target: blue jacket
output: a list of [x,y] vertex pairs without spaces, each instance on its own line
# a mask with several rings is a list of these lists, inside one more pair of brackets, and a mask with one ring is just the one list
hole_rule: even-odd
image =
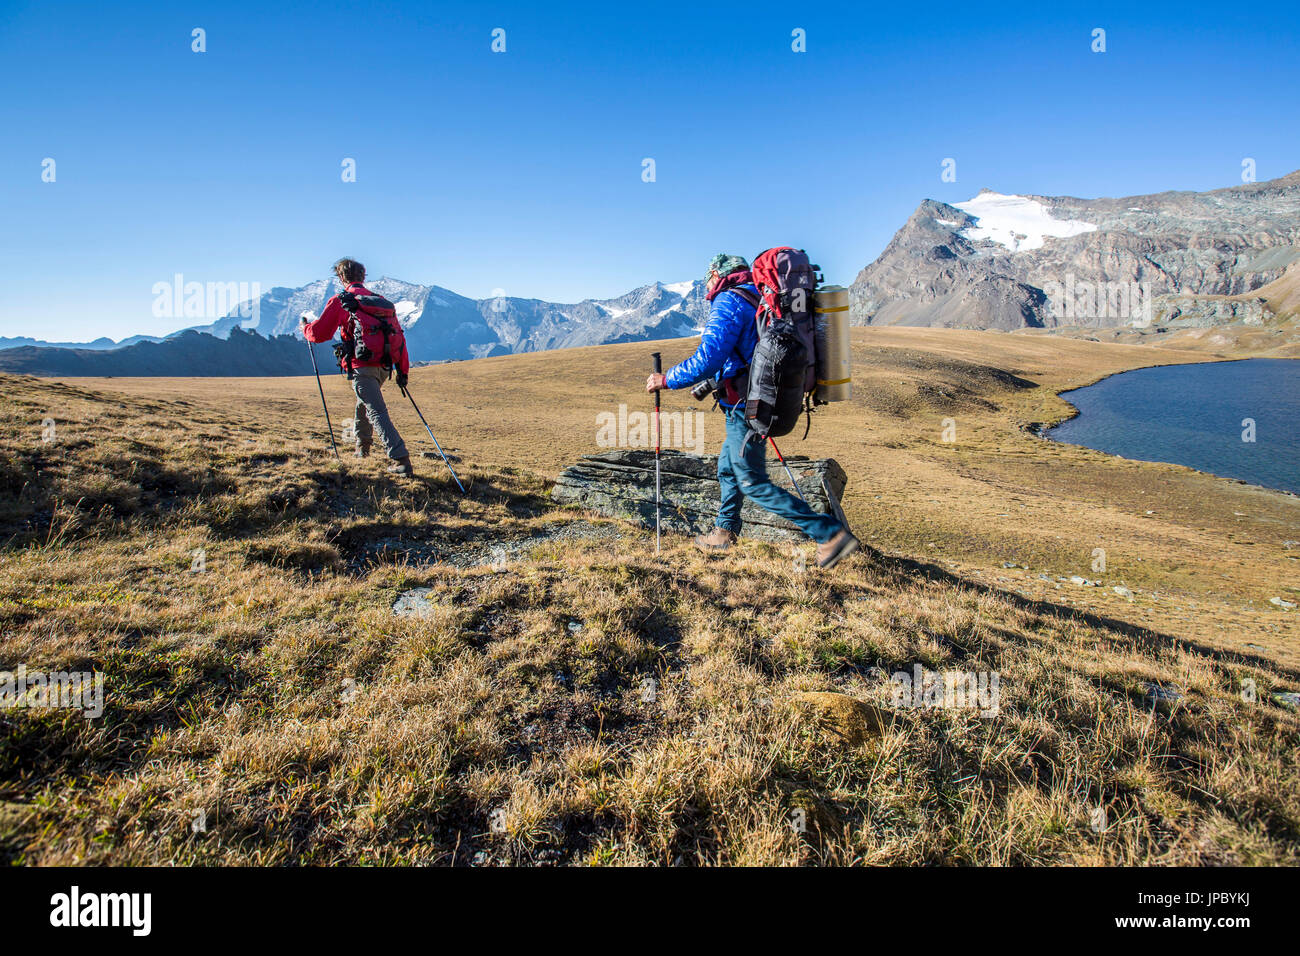
[[[700,345],[692,356],[669,370],[666,375],[666,386],[671,389],[687,388],[706,378],[723,379],[737,375],[749,365],[758,340],[758,333],[755,322],[756,308],[734,291],[728,290],[718,294],[713,300],[708,322],[702,333]],[[740,285],[757,297],[757,290],[752,284]]]

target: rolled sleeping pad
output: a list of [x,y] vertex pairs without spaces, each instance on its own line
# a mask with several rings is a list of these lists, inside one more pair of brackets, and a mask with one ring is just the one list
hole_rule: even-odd
[[852,398],[849,289],[833,285],[820,288],[814,293],[815,337],[817,352],[816,374],[817,384],[815,395],[817,401],[824,402],[846,401]]

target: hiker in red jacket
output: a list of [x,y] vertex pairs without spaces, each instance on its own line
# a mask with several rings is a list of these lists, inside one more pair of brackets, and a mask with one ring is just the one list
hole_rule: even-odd
[[[320,317],[311,322],[305,313],[302,317],[302,332],[310,343],[328,342],[341,329],[343,351],[340,361],[350,366],[357,401],[355,411],[356,456],[367,458],[376,430],[388,457],[393,461],[387,472],[408,476],[413,475],[413,468],[404,442],[394,426],[381,393],[382,384],[395,372],[398,387],[405,389],[409,370],[409,359],[403,334],[395,316],[387,320],[391,334],[383,336],[365,308],[356,309],[356,298],[373,295],[363,285],[366,275],[364,266],[355,260],[344,258],[335,263],[334,270],[345,291],[330,299]],[[354,326],[364,322],[360,337],[354,331]],[[344,306],[345,300],[353,305],[354,313]]]

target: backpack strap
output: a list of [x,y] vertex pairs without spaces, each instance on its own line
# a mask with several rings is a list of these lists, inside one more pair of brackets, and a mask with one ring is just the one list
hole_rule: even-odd
[[724,291],[734,292],[755,308],[755,314],[756,332],[761,339],[761,325],[758,315],[760,309],[761,301],[759,297],[740,286],[736,286]]
[[761,338],[761,325],[758,315],[760,310],[761,300],[758,296],[752,293],[740,286],[736,286],[726,290],[737,294],[755,308],[755,314],[756,330]]

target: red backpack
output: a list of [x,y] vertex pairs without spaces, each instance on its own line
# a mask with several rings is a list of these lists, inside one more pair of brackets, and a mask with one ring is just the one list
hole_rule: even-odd
[[349,314],[346,337],[351,339],[351,348],[340,353],[340,365],[351,379],[354,361],[369,364],[378,362],[381,367],[391,370],[394,365],[394,357],[399,354],[404,343],[404,332],[397,318],[395,305],[382,296],[374,294],[358,295],[345,290],[339,294],[340,303]]
[[812,394],[816,388],[816,344],[813,296],[819,280],[818,269],[804,251],[788,247],[776,247],[763,252],[755,259],[751,268],[752,279],[761,296],[756,315],[759,337],[750,366],[745,412],[750,429],[762,437],[781,437],[793,429],[801,413],[807,411],[809,428],[811,423]]

